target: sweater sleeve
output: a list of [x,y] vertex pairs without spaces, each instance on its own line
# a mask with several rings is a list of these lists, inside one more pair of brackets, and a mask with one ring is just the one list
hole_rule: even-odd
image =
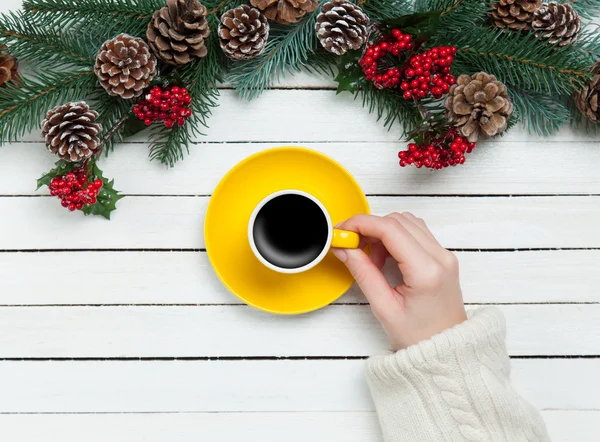
[[428,340],[400,351],[370,358],[368,362],[367,377],[382,429],[385,442],[490,441],[518,442],[523,441],[549,441],[547,430],[538,411],[518,395],[513,389],[510,382],[510,363],[505,344],[506,326],[501,312],[495,308],[482,308],[468,313],[468,320]]

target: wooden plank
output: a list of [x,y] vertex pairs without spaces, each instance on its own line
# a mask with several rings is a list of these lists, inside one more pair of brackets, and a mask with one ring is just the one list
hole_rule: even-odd
[[[49,252],[45,253],[0,253],[0,266],[3,276],[0,282],[0,305],[175,304],[236,304],[241,302],[229,293],[217,279],[204,252]],[[508,252],[457,252],[461,265],[461,277],[465,303],[551,303],[600,302],[600,273],[598,269],[600,250],[552,250],[548,251]],[[364,295],[354,286],[339,302],[346,303],[365,302]],[[399,281],[397,267],[390,260],[386,268],[386,274],[391,281]],[[57,279],[64,268],[69,268],[70,277]],[[31,269],[35,269],[35,278],[31,278]],[[173,290],[173,281],[177,281],[177,290]]]
[[[0,409],[4,413],[55,413],[144,412],[210,412],[373,411],[373,406],[364,378],[364,360],[307,360],[301,361],[89,361],[44,362],[0,361]],[[516,390],[540,409],[559,409],[582,410],[600,408],[600,381],[597,374],[600,369],[600,359],[541,360],[512,360],[512,377]]]
[[[63,442],[79,442],[83,440],[90,442],[163,442],[168,439],[180,442],[195,442],[208,439],[212,442],[230,442],[234,440],[260,440],[264,442],[304,442],[308,440],[319,442],[343,441],[348,442],[381,442],[382,438],[375,412],[341,412],[269,413],[259,412],[255,413],[187,413],[115,414],[28,414],[0,415],[0,426],[4,435],[14,442],[37,442],[47,439],[49,434]],[[553,442],[597,442],[597,435],[600,430],[600,411],[561,411],[546,410],[541,412]]]
[[[351,94],[337,94],[332,90],[273,90],[265,92],[262,96],[250,102],[241,99],[235,90],[223,90],[219,99],[219,105],[214,111],[208,122],[210,128],[201,130],[207,135],[195,138],[196,141],[229,141],[286,142],[361,141],[365,142],[386,141],[396,141],[402,136],[402,129],[397,126],[389,132],[375,116],[363,108],[361,100],[355,100]],[[594,136],[565,127],[559,134],[553,137],[551,142],[578,141],[595,141]],[[540,142],[540,138],[517,128],[498,141],[529,141]],[[35,132],[22,139],[29,141],[40,141],[39,133]],[[133,141],[147,141],[147,133],[140,133],[132,138]]]
[[[445,194],[581,194],[600,193],[600,182],[597,178],[596,164],[600,164],[600,151],[598,144],[590,142],[552,143],[523,142],[490,142],[470,155],[465,165],[436,172],[413,168],[399,168],[396,153],[402,148],[402,144],[381,142],[365,143],[307,143],[306,147],[322,152],[338,161],[351,172],[367,194]],[[173,195],[178,194],[209,195],[227,171],[244,158],[262,150],[281,145],[270,143],[206,143],[192,146],[189,155],[172,170],[148,161],[148,150],[146,144],[127,144],[119,146],[109,157],[101,160],[101,165],[107,176],[114,178],[118,189],[127,194]],[[54,158],[40,143],[17,143],[0,149],[0,161],[13,166],[0,175],[0,192],[4,195],[49,194],[46,187],[35,193],[35,179],[53,167]],[[571,161],[564,162],[565,155],[570,155]]]
[[[28,307],[0,307],[0,358],[77,358],[228,357],[367,356],[378,350],[387,348],[389,344],[380,326],[367,305],[335,305],[311,314],[292,317],[272,315],[246,306],[215,306]],[[506,316],[508,332],[508,349],[511,355],[597,355],[600,348],[600,305],[546,305],[505,305],[500,307]]]
[[[373,214],[385,214],[395,211],[410,211],[426,219],[432,230],[446,247],[455,248],[501,249],[508,248],[600,248],[600,196],[589,197],[487,197],[475,198],[455,197],[439,198],[417,197],[371,197],[369,200]],[[0,213],[11,215],[4,217],[3,230],[12,234],[0,237],[0,249],[167,248],[204,248],[203,223],[208,197],[130,197],[122,201],[111,222],[99,218],[87,219],[79,214],[68,213],[53,197],[13,197],[0,199]],[[342,220],[333,219],[334,223]]]

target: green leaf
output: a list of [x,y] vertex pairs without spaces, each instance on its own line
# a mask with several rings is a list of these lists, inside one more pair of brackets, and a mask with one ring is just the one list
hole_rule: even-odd
[[349,91],[353,93],[364,83],[365,79],[362,69],[358,63],[362,53],[360,49],[354,51],[350,51],[339,58],[338,69],[339,74],[335,77],[335,81],[338,82],[337,94],[338,94],[344,91]]
[[99,169],[95,163],[92,164],[92,175],[97,179],[102,179],[103,185],[98,194],[96,204],[84,206],[82,210],[85,215],[94,215],[101,216],[109,220],[112,211],[116,210],[116,202],[124,197],[118,194],[119,192],[114,189],[114,180],[109,181],[103,176],[103,172]]
[[37,190],[44,186],[49,186],[52,179],[58,176],[61,176],[66,174],[81,164],[77,162],[68,162],[64,160],[60,160],[55,163],[56,167],[52,169],[45,174],[37,180]]
[[441,15],[442,11],[430,11],[426,12],[421,12],[402,16],[398,18],[382,22],[381,25],[386,28],[393,29],[399,29],[404,33],[410,34],[417,39],[428,39],[436,33],[439,27],[441,20]]

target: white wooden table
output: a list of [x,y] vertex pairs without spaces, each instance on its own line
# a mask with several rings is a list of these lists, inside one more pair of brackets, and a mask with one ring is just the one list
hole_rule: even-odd
[[[206,137],[199,139],[187,158],[171,171],[147,160],[147,149],[141,136],[119,147],[101,166],[127,196],[110,222],[69,213],[55,199],[34,191],[35,179],[52,166],[54,160],[35,133],[0,151],[0,440],[8,442],[59,441],[162,442],[166,441],[357,442],[381,442],[375,414],[363,376],[364,358],[386,346],[386,340],[356,288],[334,305],[313,314],[296,317],[275,317],[244,306],[223,288],[211,270],[205,251],[202,224],[207,203],[218,180],[239,160],[265,148],[287,144],[302,145],[329,154],[352,172],[368,195],[374,214],[408,210],[426,219],[444,245],[458,251],[466,303],[499,305],[509,322],[508,348],[513,359],[513,377],[517,390],[541,409],[555,441],[597,442],[600,425],[600,141],[565,130],[552,139],[539,139],[520,130],[477,148],[464,166],[435,172],[397,167],[398,131],[388,132],[350,96],[336,96],[330,80],[302,75],[288,80],[253,103],[241,102],[233,91],[225,88]],[[1,10],[18,7],[19,0],[3,1]]]

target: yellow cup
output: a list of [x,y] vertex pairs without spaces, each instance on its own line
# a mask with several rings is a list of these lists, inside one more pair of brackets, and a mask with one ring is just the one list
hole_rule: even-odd
[[291,274],[304,272],[313,268],[323,260],[331,248],[358,248],[361,239],[357,233],[333,228],[331,218],[326,208],[315,196],[303,191],[290,189],[276,192],[269,195],[259,202],[252,212],[248,225],[248,238],[252,252],[263,265],[276,272]]

